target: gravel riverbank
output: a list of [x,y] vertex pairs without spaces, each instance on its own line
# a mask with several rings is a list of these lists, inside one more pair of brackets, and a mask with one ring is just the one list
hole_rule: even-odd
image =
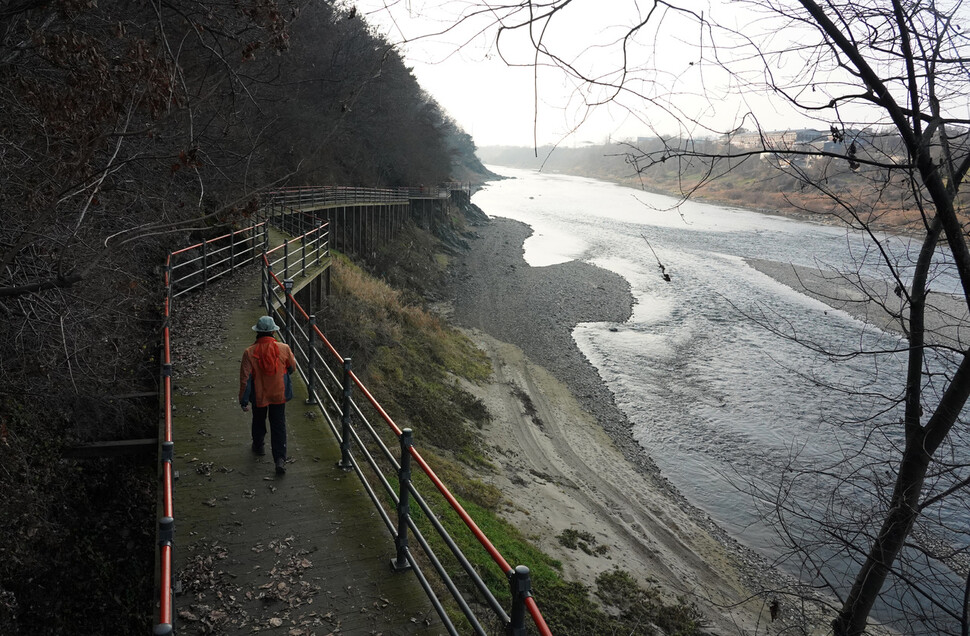
[[572,336],[573,329],[581,322],[624,322],[630,317],[634,301],[629,284],[619,275],[589,264],[576,261],[540,268],[530,267],[523,258],[523,243],[533,232],[529,226],[511,219],[493,218],[488,226],[481,228],[478,238],[456,264],[453,272],[454,320],[463,327],[478,329],[501,341],[516,345],[535,363],[547,369],[566,385],[583,406],[611,435],[629,460],[655,473],[656,469],[632,438],[626,414],[619,410],[597,371],[579,350]]
[[[503,514],[536,540],[542,550],[562,560],[566,576],[594,586],[596,575],[619,566],[675,595],[684,595],[698,606],[716,633],[766,633],[768,604],[778,597],[756,594],[756,590],[782,590],[788,583],[759,557],[730,539],[706,514],[689,504],[660,474],[654,463],[632,437],[630,424],[597,372],[576,345],[571,332],[579,322],[626,322],[635,303],[628,283],[619,275],[579,261],[534,268],[523,260],[523,242],[533,231],[525,224],[501,217],[478,227],[469,249],[455,258],[452,269],[449,319],[466,331],[491,358],[496,377],[489,386],[468,388],[488,405],[494,421],[484,432],[498,474],[485,477],[501,489],[509,505]],[[767,634],[807,621],[803,611],[782,600],[782,615]],[[575,550],[556,539],[568,530],[587,534],[601,550]]]

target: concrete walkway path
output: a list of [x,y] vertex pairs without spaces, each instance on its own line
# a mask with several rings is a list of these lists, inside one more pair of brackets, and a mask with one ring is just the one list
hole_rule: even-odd
[[[251,326],[264,313],[258,302],[258,273],[238,273],[235,281],[222,287],[217,314],[226,323],[219,340],[190,350],[194,370],[180,374],[178,358],[173,358],[174,391],[175,465],[180,474],[175,493],[176,527],[176,571],[181,589],[175,600],[177,634],[236,634],[261,633],[300,636],[339,634],[437,634],[446,632],[412,573],[391,573],[389,563],[394,554],[394,543],[354,474],[336,468],[340,449],[316,407],[304,406],[305,386],[294,373],[296,397],[287,406],[289,461],[286,475],[276,476],[266,435],[266,456],[257,458],[250,450],[250,413],[243,413],[237,403],[238,371],[242,351],[255,340]],[[174,303],[174,313],[178,320],[179,302]],[[181,310],[192,310],[185,302]]]

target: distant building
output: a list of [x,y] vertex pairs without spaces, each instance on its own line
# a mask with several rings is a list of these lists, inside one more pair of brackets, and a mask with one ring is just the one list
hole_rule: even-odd
[[735,149],[741,149],[758,150],[762,149],[775,150],[790,150],[796,141],[797,133],[792,131],[776,131],[772,132],[763,131],[759,132],[742,132],[725,135],[721,142],[729,145]]

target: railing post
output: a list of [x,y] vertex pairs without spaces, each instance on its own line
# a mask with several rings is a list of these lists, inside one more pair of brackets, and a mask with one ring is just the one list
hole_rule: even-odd
[[[319,267],[322,261],[321,257],[322,247],[323,234],[322,230],[324,222],[318,218],[317,222],[316,239],[316,265]],[[328,235],[329,233],[329,227],[328,229]]]
[[411,428],[404,428],[399,439],[401,450],[400,470],[398,474],[399,478],[399,499],[397,508],[398,518],[398,526],[395,538],[396,558],[391,560],[391,569],[396,572],[405,571],[411,568],[407,558],[408,548],[408,537],[409,499],[411,473],[410,462],[411,458],[410,449],[413,443],[413,433]]
[[235,267],[234,250],[236,235],[236,231],[230,233],[230,258],[229,256],[230,264],[229,266],[230,270],[230,275],[234,274]]
[[[174,459],[174,442],[169,440],[161,442],[162,454],[162,462],[170,464],[170,469]],[[165,364],[163,367],[163,372],[167,377],[171,377],[171,364]],[[175,472],[172,468],[172,474],[174,479]]]
[[531,581],[529,568],[523,565],[518,565],[508,575],[512,597],[512,606],[510,614],[510,621],[506,630],[507,636],[526,636],[525,617],[526,612],[525,599],[531,597]]
[[[257,224],[250,228],[248,239],[249,239],[250,250],[248,250],[249,256],[248,258],[253,262],[255,262],[258,256],[258,245],[257,241],[259,237],[259,225]],[[257,218],[258,220],[258,213]]]
[[306,261],[306,251],[307,235],[305,229],[305,225],[301,223],[304,227],[301,227],[301,276],[305,274],[307,268]]
[[203,240],[202,245],[202,263],[203,285],[204,290],[207,286],[208,275],[207,268],[207,241]]
[[[168,597],[162,601],[163,607],[160,608],[160,619],[153,629],[153,634],[159,636],[166,636],[174,633],[173,629],[174,613],[172,601],[173,593],[171,575],[171,569],[168,570],[168,582],[163,579],[159,584],[169,586],[163,591]],[[159,519],[158,532],[158,543],[162,552],[168,556],[170,564],[172,560],[172,553],[174,542],[174,519],[169,516],[164,516]]]
[[284,277],[289,277],[289,250],[288,248],[289,242],[284,236],[283,247],[284,264],[283,273]]
[[307,359],[307,388],[308,396],[305,402],[307,404],[316,404],[317,402],[315,395],[315,360],[316,354],[315,350],[316,336],[316,321],[315,314],[310,314],[308,322],[308,336]]
[[261,268],[263,273],[263,300],[268,314],[271,310],[271,306],[270,287],[272,279],[272,268],[269,263],[267,250],[264,246],[263,255],[263,267]]
[[171,263],[171,254],[169,254],[168,261],[165,266],[166,289],[165,290],[166,296],[169,300],[169,311],[171,314],[172,299],[172,295],[175,290],[173,278],[173,267]]
[[285,327],[286,343],[293,343],[294,324],[293,326],[295,310],[294,305],[295,303],[292,295],[292,291],[294,286],[294,279],[287,278],[283,281],[285,293],[284,301],[286,314],[284,323]]
[[344,373],[343,380],[342,417],[341,416],[342,428],[340,445],[341,451],[341,458],[337,465],[340,469],[347,470],[352,469],[352,463],[350,459],[350,447],[351,393],[352,384],[351,377],[351,358],[345,358],[343,362]]
[[156,624],[153,630],[153,636],[171,636],[174,634],[173,627],[171,624]]

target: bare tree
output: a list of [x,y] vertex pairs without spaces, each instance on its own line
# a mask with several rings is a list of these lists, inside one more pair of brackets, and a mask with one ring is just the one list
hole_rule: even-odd
[[[94,3],[52,0],[9,4],[0,13],[0,173],[0,208],[5,219],[0,234],[0,310],[17,326],[5,333],[0,377],[7,386],[16,386],[22,374],[37,364],[59,367],[84,340],[112,337],[94,333],[98,324],[110,335],[115,320],[131,320],[112,299],[124,294],[140,306],[154,288],[141,277],[160,261],[161,240],[244,212],[252,196],[246,191],[246,159],[252,155],[256,143],[238,131],[247,123],[240,118],[258,108],[262,86],[273,66],[261,62],[288,47],[287,25],[295,5],[262,0],[210,7],[194,1],[129,3],[100,8]],[[91,378],[101,374],[84,372],[78,377]],[[86,319],[101,312],[101,320]]]
[[[622,106],[657,131],[658,143],[628,146],[625,153],[634,170],[649,179],[652,170],[674,170],[684,198],[756,158],[768,158],[793,185],[787,204],[836,217],[865,235],[891,275],[879,285],[851,271],[844,279],[890,316],[906,338],[890,351],[862,346],[851,354],[879,359],[902,355],[906,361],[895,391],[879,396],[877,413],[846,453],[856,461],[835,462],[826,469],[846,491],[855,489],[871,497],[867,504],[840,497],[821,512],[791,499],[784,486],[777,493],[777,514],[784,529],[794,515],[813,521],[826,545],[792,534],[808,574],[817,577],[841,599],[832,627],[837,636],[864,634],[874,603],[890,589],[897,589],[898,610],[906,613],[910,632],[969,633],[970,571],[966,517],[947,515],[946,510],[966,511],[970,471],[966,449],[966,408],[970,390],[970,348],[965,335],[970,298],[970,265],[965,198],[960,191],[970,169],[970,89],[970,44],[965,29],[970,13],[961,2],[758,0],[703,7],[656,0],[605,5],[578,0],[523,1],[509,3],[479,2],[459,13],[453,28],[494,29],[493,49],[510,63],[567,75],[586,110],[606,103]],[[891,214],[910,209],[915,248],[903,254],[893,253],[877,231]],[[778,110],[821,130],[808,138],[771,132],[759,122]],[[935,302],[929,284],[944,271],[959,279],[958,304]],[[819,565],[837,553],[858,565],[847,581],[823,577]],[[573,17],[601,20],[610,27],[577,31]]]

